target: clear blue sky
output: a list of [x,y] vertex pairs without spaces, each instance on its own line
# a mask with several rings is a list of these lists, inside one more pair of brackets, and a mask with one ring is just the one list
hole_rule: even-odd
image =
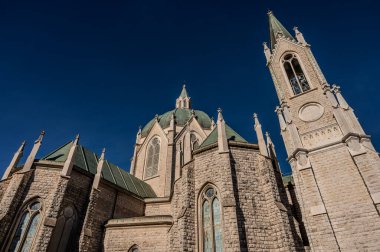
[[285,172],[289,170],[274,108],[279,103],[262,52],[262,42],[269,40],[266,10],[272,9],[279,20],[290,30],[296,25],[304,34],[329,82],[339,84],[346,99],[355,110],[367,133],[372,135],[375,146],[380,148],[380,113],[378,107],[380,64],[378,2],[365,0],[358,1],[141,1],[31,1],[3,0],[0,4],[0,81],[1,89],[0,110],[0,173],[2,174],[21,142],[27,140],[25,159],[42,128],[47,132],[39,153],[40,157],[75,137],[78,132],[82,135],[79,143],[100,154],[102,146],[107,148],[107,158],[124,169],[129,169],[136,133],[139,125],[147,123],[156,113],[160,114],[173,108],[181,89],[182,81],[186,81],[195,108],[203,110],[215,117],[217,108],[221,106],[226,122],[249,141],[256,141],[253,125],[252,114],[257,111],[264,129],[270,132],[277,148],[282,168]]

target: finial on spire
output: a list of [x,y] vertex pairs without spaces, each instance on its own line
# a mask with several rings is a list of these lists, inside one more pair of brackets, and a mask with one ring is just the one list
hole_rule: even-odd
[[257,113],[255,113],[254,112],[253,117],[255,124],[256,125],[261,124],[259,122]]
[[38,138],[35,142],[35,143],[40,142],[42,142],[43,138],[45,134],[45,130],[42,130]]
[[297,29],[299,28],[295,26],[293,29],[294,30],[297,41],[301,43],[303,45],[308,45],[304,38],[303,34]]
[[104,161],[105,151],[106,153],[106,148],[103,148],[101,154],[100,159],[103,159]]
[[220,108],[217,109],[218,115],[218,119],[216,120],[220,121],[224,120],[223,117],[222,113],[222,109]]
[[270,62],[272,54],[271,53],[270,49],[268,47],[266,42],[263,42],[264,52],[267,62],[268,63]]
[[273,14],[272,10],[268,9],[267,14],[268,16],[273,15]]

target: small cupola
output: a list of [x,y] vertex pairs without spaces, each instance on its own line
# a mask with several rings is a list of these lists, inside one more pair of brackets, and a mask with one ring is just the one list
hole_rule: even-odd
[[184,84],[180,95],[176,100],[176,108],[179,109],[191,109],[191,99],[188,95],[186,88],[186,85]]

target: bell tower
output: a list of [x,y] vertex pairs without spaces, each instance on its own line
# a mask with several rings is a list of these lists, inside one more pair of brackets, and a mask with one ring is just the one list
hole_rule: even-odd
[[279,105],[276,110],[289,161],[291,166],[297,195],[302,212],[302,221],[305,225],[311,249],[315,251],[374,250],[380,246],[380,160],[377,152],[372,145],[370,136],[365,133],[353,110],[344,98],[339,86],[330,84],[326,79],[312,53],[310,46],[296,26],[292,36],[270,11],[269,14],[270,45],[263,43],[266,60],[279,100]]

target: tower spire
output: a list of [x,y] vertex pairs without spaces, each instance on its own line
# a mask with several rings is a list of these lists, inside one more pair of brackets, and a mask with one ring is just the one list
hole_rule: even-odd
[[293,37],[287,30],[279,21],[274,15],[272,11],[268,11],[269,25],[270,36],[271,48],[273,50],[275,44],[276,44],[278,36],[280,36],[291,39],[293,40],[294,38]]
[[191,109],[191,98],[190,98],[186,89],[186,85],[184,84],[183,83],[182,90],[179,97],[176,100],[176,108],[185,109]]

